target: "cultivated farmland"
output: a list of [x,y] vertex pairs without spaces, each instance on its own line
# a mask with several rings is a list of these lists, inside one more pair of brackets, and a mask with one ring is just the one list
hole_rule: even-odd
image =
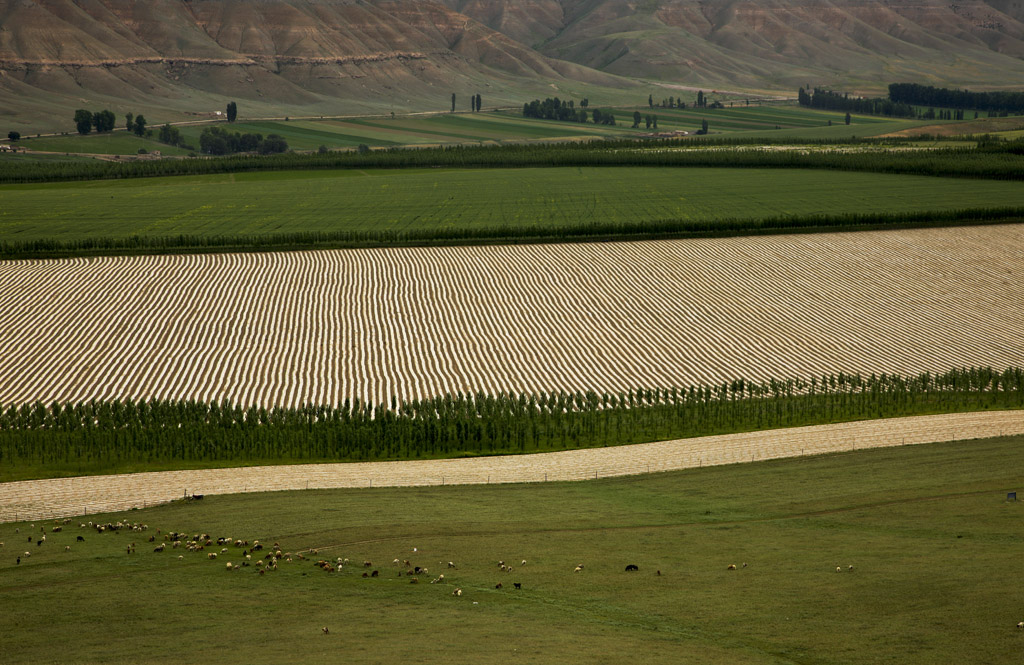
[[167,237],[181,234],[201,236],[311,232],[414,232],[510,227],[564,228],[589,223],[628,224],[671,219],[710,221],[818,214],[935,212],[974,207],[1018,206],[1024,199],[1024,186],[1021,182],[802,169],[631,167],[565,167],[559,168],[288,171],[0,186],[0,240],[15,241],[49,240],[74,241],[100,237]]
[[1024,321],[1024,297],[1018,285],[1024,265],[1022,224],[993,227],[609,244],[353,250],[300,253],[112,258],[0,263],[0,402],[175,397],[271,406],[338,402],[356,397],[378,403],[460,392],[615,389],[715,383],[737,377],[759,380],[835,372],[942,372],[954,365],[1024,365],[1020,334]]

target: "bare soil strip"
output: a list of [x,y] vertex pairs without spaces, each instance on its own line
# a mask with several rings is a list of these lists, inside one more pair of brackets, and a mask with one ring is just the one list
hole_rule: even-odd
[[983,438],[1024,433],[1024,411],[999,411],[886,419],[676,440],[636,445],[535,454],[437,460],[252,467],[143,473],[0,483],[0,522],[43,519],[140,508],[181,498],[186,492],[206,495],[308,489],[454,485],[585,480],[870,448]]

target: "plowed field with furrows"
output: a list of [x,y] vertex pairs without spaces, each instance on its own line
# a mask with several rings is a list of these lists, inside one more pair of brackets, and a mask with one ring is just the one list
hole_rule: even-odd
[[605,390],[718,382],[737,377],[759,380],[845,371],[914,373],[960,366],[1024,366],[1024,288],[1024,224],[988,227],[604,244],[381,249],[259,254],[126,257],[0,262],[0,402],[179,397],[275,405],[339,402],[354,397],[381,402],[463,391]]

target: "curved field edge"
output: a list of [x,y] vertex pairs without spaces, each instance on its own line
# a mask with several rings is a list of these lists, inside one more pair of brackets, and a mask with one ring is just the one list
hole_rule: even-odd
[[519,455],[432,460],[250,467],[175,471],[23,481],[0,484],[0,522],[35,520],[141,508],[182,498],[190,494],[206,495],[313,489],[554,482],[596,479],[854,450],[1024,434],[1024,410],[904,417],[705,437],[622,446]]
[[[254,649],[280,662],[335,662],[341,649],[347,662],[502,663],[511,660],[557,663],[642,660],[650,665],[673,664],[689,657],[707,665],[824,662],[847,665],[894,660],[907,664],[949,662],[1017,663],[1020,559],[1014,556],[1023,504],[1005,501],[1006,492],[1020,489],[1024,437],[884,449],[577,483],[280,492],[216,497],[73,521],[51,534],[52,523],[0,524],[0,540],[7,540],[7,556],[0,558],[0,599],[5,605],[5,663],[37,663],[59,643],[64,662],[158,662],[167,657],[152,644],[194,644],[219,663],[248,662]],[[245,561],[243,549],[231,546],[215,560],[182,547],[155,554],[147,540],[173,531],[274,543],[291,555],[264,576],[255,564],[227,572],[225,563]],[[48,540],[17,566],[14,555],[21,533],[47,529]],[[146,532],[105,531],[78,524],[91,521],[148,523]],[[312,565],[320,558],[353,562],[330,574]],[[113,623],[148,640],[109,639]],[[281,598],[302,597],[302,611],[282,611]],[[414,585],[404,571],[415,565],[431,568]],[[364,561],[372,561],[380,577],[363,579]],[[501,572],[498,561],[513,564],[514,572]],[[134,555],[124,551],[132,540],[140,546]],[[441,572],[447,578],[436,585],[427,582]]]

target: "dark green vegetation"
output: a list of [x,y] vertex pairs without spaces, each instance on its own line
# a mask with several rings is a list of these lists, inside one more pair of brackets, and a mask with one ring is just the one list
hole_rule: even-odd
[[[182,177],[0,186],[0,256],[12,258],[121,253],[345,247],[370,245],[705,236],[802,230],[811,231],[1006,221],[1020,218],[1024,191],[1019,183],[819,170],[654,167],[658,161],[692,157],[723,163],[750,159],[752,164],[796,153],[686,151],[652,153],[583,151],[568,156],[652,160],[652,168],[594,167],[561,168],[371,169],[248,172]],[[390,157],[425,156],[419,151],[323,156],[326,162],[387,164]],[[260,160],[250,158],[195,162],[155,162],[137,165],[235,165],[241,168]],[[433,151],[438,158],[469,161],[491,153],[457,150]],[[994,163],[1019,161],[1020,157],[1000,153],[990,156]],[[293,163],[312,164],[313,156]],[[512,157],[521,152],[505,148]],[[845,155],[855,162],[861,155]]]
[[967,90],[950,89],[911,83],[889,84],[889,97],[893,102],[913,105],[1017,113],[1024,113],[1024,91],[971,92]]
[[[798,168],[1024,180],[1020,156],[1024,143],[1016,141],[921,150],[905,139],[890,139],[882,142],[853,140],[812,142],[789,139],[755,150],[749,146],[764,146],[760,139],[710,138],[703,140],[627,140],[574,143],[485,146],[455,146],[439,148],[359,151],[202,159],[123,162],[114,161],[67,164],[46,163],[29,166],[0,161],[0,183],[19,183],[64,181],[311,169],[490,168],[508,168],[574,166],[696,166],[754,168]],[[784,149],[788,146],[799,146],[805,149]]]
[[[54,534],[53,521],[0,525],[0,599],[5,663],[47,663],[57,647],[62,662],[167,662],[166,644],[185,645],[214,663],[251,663],[255,652],[269,662],[345,663],[542,663],[619,662],[729,664],[1018,663],[1023,614],[1016,589],[1024,568],[1020,527],[1024,503],[1005,503],[1006,492],[1024,488],[1024,436],[998,439],[891,448],[579,483],[293,492],[225,496],[114,515],[77,518]],[[279,544],[294,560],[281,559],[277,571],[258,576],[254,564],[229,573],[225,563],[245,560],[238,547],[210,562],[206,553],[170,548],[158,554],[147,540],[173,531]],[[108,532],[78,526],[87,520],[144,522],[149,530]],[[321,571],[314,562],[342,557],[352,562],[334,574]],[[410,585],[404,562],[429,569]],[[125,635],[145,635],[145,640],[111,637],[112,626]],[[26,534],[36,537],[47,531],[45,544],[26,543]],[[362,578],[363,570],[380,570],[379,578]],[[513,573],[501,572],[498,561],[513,565]],[[447,583],[428,584],[441,573]],[[26,549],[33,556],[14,561]]]
[[1024,406],[1024,371],[1015,367],[1000,373],[985,367],[917,377],[833,375],[807,381],[785,380],[758,384],[741,380],[722,385],[637,390],[625,393],[461,394],[399,404],[346,403],[338,406],[309,406],[301,409],[263,408],[189,402],[128,402],[10,406],[0,414],[0,481],[42,477],[174,468],[324,461],[374,460],[532,452],[590,447],[855,420]]

